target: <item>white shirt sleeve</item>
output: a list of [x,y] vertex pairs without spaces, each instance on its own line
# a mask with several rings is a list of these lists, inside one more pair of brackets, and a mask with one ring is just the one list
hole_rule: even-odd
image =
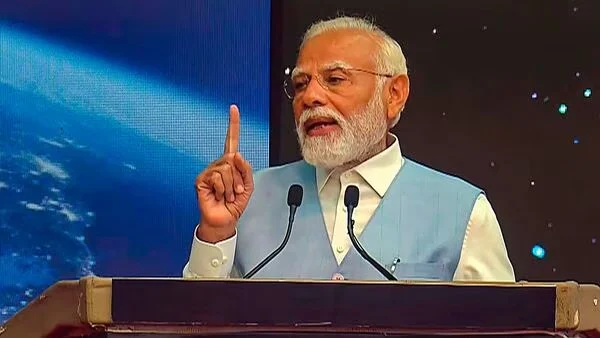
[[214,244],[201,241],[196,235],[198,226],[196,226],[189,260],[183,270],[183,278],[227,278],[231,275],[233,266],[237,237],[237,233],[232,237],[223,241]]
[[454,275],[454,281],[480,281],[503,282],[515,282],[515,277],[514,270],[509,258],[499,223],[490,203],[482,193],[476,200],[466,231],[461,254],[457,268]]

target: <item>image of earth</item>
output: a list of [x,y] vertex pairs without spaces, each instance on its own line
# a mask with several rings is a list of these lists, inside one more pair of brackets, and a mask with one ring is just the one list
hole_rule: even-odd
[[188,256],[193,228],[198,217],[193,187],[194,177],[203,164],[152,140],[107,118],[81,113],[47,101],[33,91],[19,90],[0,83],[0,323],[4,322],[56,281],[92,275],[107,276],[179,276]]
[[[268,25],[263,24],[269,16],[268,2],[262,2],[261,14],[239,26],[229,26],[213,36],[197,29],[195,20],[184,27],[170,24],[179,16],[165,18],[167,23],[148,30],[150,17],[127,18],[128,38],[96,46],[99,37],[95,28],[80,35],[65,22],[65,28],[54,34],[19,22],[0,22],[0,326],[58,280],[73,280],[92,275],[104,277],[181,277],[199,217],[194,185],[195,177],[207,164],[222,155],[230,103],[237,103],[243,115],[239,149],[255,170],[267,167],[269,159],[269,100]],[[247,9],[219,2],[210,16],[210,23],[219,24],[231,13],[245,13]],[[120,4],[77,6],[77,21],[92,11],[112,13]],[[191,48],[187,43],[172,50],[171,38],[181,39],[182,29],[198,44]],[[139,46],[126,41],[158,43],[151,54],[140,54]],[[255,66],[239,60],[233,49],[245,50]],[[171,2],[161,0],[156,12],[162,7],[178,10]],[[246,83],[246,76],[254,77],[254,86],[239,87],[238,83]],[[253,49],[242,48],[251,38],[255,36]],[[13,7],[20,11],[22,3],[14,0]],[[167,35],[163,42],[156,38],[158,33]],[[223,74],[242,74],[237,80]],[[233,45],[220,44],[225,38]],[[174,61],[175,55],[187,61]],[[257,12],[256,4],[247,8]]]

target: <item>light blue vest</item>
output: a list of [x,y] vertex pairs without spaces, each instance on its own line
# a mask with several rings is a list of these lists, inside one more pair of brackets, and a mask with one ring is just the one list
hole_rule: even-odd
[[[395,258],[401,260],[396,266],[394,274],[398,279],[451,281],[458,263],[468,221],[477,197],[482,191],[460,179],[444,174],[405,158],[405,163],[393,181],[372,218],[358,239],[367,252],[381,264],[389,269]],[[234,266],[242,275],[246,273],[278,247],[285,235],[288,220],[287,191],[291,184],[300,184],[304,190],[303,202],[297,211],[290,239],[283,251],[257,274],[253,278],[331,279],[335,274],[341,274],[346,280],[381,280],[385,278],[352,248],[339,266],[335,258],[324,221],[317,191],[315,168],[302,161],[268,169],[255,173],[255,190],[248,206],[238,224],[238,237]]]

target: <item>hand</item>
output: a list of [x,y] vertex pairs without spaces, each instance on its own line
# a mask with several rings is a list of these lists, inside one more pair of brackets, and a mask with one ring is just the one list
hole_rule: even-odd
[[238,151],[240,124],[239,109],[233,104],[230,108],[230,119],[225,142],[224,153],[222,157],[209,165],[196,179],[196,191],[201,218],[197,234],[199,239],[212,243],[224,240],[234,235],[237,222],[247,205],[254,188],[251,166]]

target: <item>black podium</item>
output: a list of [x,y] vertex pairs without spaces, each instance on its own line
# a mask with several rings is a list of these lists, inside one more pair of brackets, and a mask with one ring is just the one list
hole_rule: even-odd
[[63,281],[56,283],[7,322],[0,330],[0,338],[118,337],[122,338],[195,337],[310,337],[457,336],[485,337],[490,336],[563,336],[600,337],[600,286],[571,282],[549,283],[486,283],[386,282],[274,280],[204,279],[193,280],[185,279],[108,278],[90,277],[75,281]]

